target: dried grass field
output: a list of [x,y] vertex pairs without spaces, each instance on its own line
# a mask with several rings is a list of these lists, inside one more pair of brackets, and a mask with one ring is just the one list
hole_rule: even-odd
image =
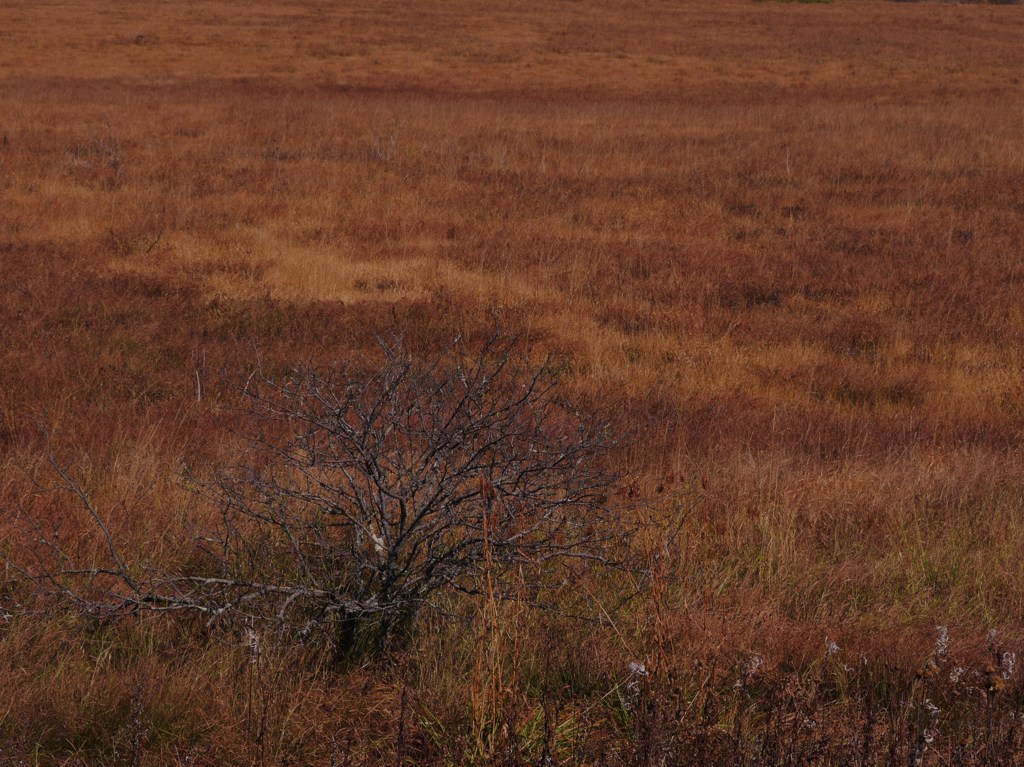
[[[744,0],[345,2],[43,0],[0,5],[0,546],[7,563],[0,587],[0,765],[344,764],[787,765],[1021,764],[1024,685],[1015,666],[1024,620],[1024,7],[871,0],[795,3]],[[317,647],[235,624],[209,626],[192,616],[148,612],[100,622],[71,602],[34,592],[15,565],[24,558],[26,520],[60,536],[62,550],[85,562],[103,562],[106,543],[80,501],[64,491],[48,456],[87,494],[113,539],[133,562],[189,567],[196,530],[217,513],[185,481],[185,471],[228,465],[240,448],[239,389],[258,364],[269,371],[373,355],[377,337],[401,337],[416,356],[485,337],[497,324],[536,357],[553,353],[566,391],[628,435],[610,459],[645,532],[622,545],[637,567],[580,578],[563,610],[532,610],[516,600],[451,595],[446,615],[426,612],[388,657],[327,658]]]

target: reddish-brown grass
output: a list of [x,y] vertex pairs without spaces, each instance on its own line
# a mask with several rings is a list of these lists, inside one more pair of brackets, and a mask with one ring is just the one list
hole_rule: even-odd
[[[685,760],[773,764],[762,734],[787,732],[788,755],[830,764],[875,738],[905,763],[919,746],[925,697],[946,710],[947,752],[926,749],[926,759],[971,762],[952,744],[974,736],[974,754],[1016,754],[992,712],[1013,710],[1005,690],[986,691],[987,631],[1012,648],[1023,620],[1024,284],[1024,16],[1021,7],[843,0],[827,4],[689,0],[654,2],[239,3],[222,0],[124,5],[101,0],[0,6],[0,507],[58,520],[84,558],[102,551],[69,499],[33,494],[30,476],[47,483],[42,432],[111,519],[112,530],[134,555],[172,564],[187,556],[189,522],[207,511],[180,483],[181,465],[227,464],[236,449],[234,385],[256,364],[321,363],[372,349],[377,333],[400,332],[420,351],[501,325],[562,358],[575,396],[610,410],[637,437],[619,457],[650,513],[679,534],[638,543],[653,567],[639,598],[614,611],[619,591],[597,580],[578,601],[607,619],[598,629],[497,605],[458,604],[468,623],[425,620],[410,649],[387,665],[327,670],[313,652],[270,649],[254,664],[238,636],[162,619],[96,628],[51,604],[0,625],[5,702],[0,702],[0,760],[24,751],[43,763],[532,761],[656,763],[651,749]],[[966,687],[915,676],[932,651],[935,625],[949,625]],[[790,718],[799,709],[844,733],[815,751]],[[623,699],[631,662],[653,673]],[[756,654],[766,669],[755,679],[743,669]],[[843,648],[825,659],[826,636]]]

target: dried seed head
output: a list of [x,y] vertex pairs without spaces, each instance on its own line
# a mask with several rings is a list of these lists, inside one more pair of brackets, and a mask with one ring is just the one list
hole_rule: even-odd
[[921,668],[916,673],[917,678],[922,679],[930,679],[937,675],[940,670],[935,658],[929,658]]
[[984,687],[986,691],[990,696],[994,696],[1003,690],[1006,685],[1006,681],[998,670],[991,664],[987,664],[984,669],[986,676]]
[[1004,680],[1008,680],[1012,678],[1014,673],[1016,661],[1016,654],[1011,652],[1004,652],[1001,659],[1002,676]]
[[837,643],[826,637],[825,644],[825,658],[830,657],[838,653],[841,649]]
[[949,647],[949,634],[947,626],[936,626],[935,655],[936,659],[940,660],[947,654]]

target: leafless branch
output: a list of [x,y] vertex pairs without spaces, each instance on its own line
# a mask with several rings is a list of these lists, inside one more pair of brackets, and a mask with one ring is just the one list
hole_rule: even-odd
[[530,363],[512,342],[497,334],[470,354],[458,342],[427,362],[411,357],[398,342],[380,344],[384,362],[374,367],[338,366],[325,371],[300,368],[277,380],[256,373],[241,390],[252,417],[250,448],[238,467],[197,484],[197,489],[219,506],[221,527],[198,541],[206,571],[164,572],[128,564],[109,526],[91,500],[47,449],[48,462],[65,490],[75,497],[103,541],[107,563],[93,567],[76,565],[61,542],[23,514],[23,529],[36,544],[19,572],[49,592],[62,596],[94,615],[144,610],[200,612],[211,622],[230,616],[276,621],[293,627],[337,625],[339,646],[350,640],[354,628],[372,621],[381,646],[444,590],[477,591],[485,566],[495,576],[505,567],[529,568],[528,589],[561,583],[576,564],[615,565],[615,544],[627,527],[608,501],[615,478],[606,461],[616,438],[607,424],[585,416],[563,397],[551,362]]

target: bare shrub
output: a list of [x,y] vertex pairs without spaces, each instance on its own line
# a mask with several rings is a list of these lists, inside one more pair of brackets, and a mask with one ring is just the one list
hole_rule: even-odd
[[586,417],[560,394],[556,373],[549,361],[533,364],[517,352],[516,344],[496,335],[474,352],[462,353],[459,342],[431,360],[415,359],[399,343],[383,344],[380,364],[294,370],[279,378],[261,376],[244,388],[252,427],[241,465],[196,485],[220,509],[219,529],[200,537],[200,553],[185,572],[152,571],[129,563],[88,495],[51,459],[66,489],[76,496],[102,537],[108,561],[101,566],[77,567],[59,544],[32,521],[25,528],[44,553],[21,572],[50,591],[71,597],[90,613],[109,614],[142,610],[197,610],[216,620],[271,621],[301,633],[327,632],[339,652],[370,636],[380,650],[425,607],[436,607],[443,591],[476,592],[484,569],[500,584],[502,571],[513,565],[527,573],[528,590],[560,583],[573,572],[572,561],[611,565],[610,545],[625,528],[607,502],[614,478],[605,459],[614,440],[609,425]]

